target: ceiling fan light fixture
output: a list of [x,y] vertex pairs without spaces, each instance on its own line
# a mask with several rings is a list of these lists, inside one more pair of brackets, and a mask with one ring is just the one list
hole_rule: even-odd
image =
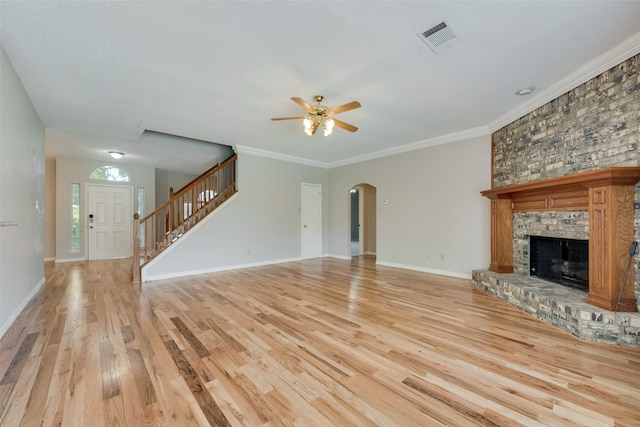
[[303,122],[304,130],[307,135],[312,136],[312,127],[313,123],[311,119],[308,116],[304,118]]
[[330,109],[320,103],[325,99],[322,95],[317,95],[313,97],[317,105],[312,106],[301,98],[297,97],[291,97],[293,101],[306,110],[307,114],[305,116],[287,117],[272,118],[273,121],[286,120],[297,120],[302,119],[304,132],[309,136],[313,136],[321,125],[325,136],[331,135],[335,126],[350,132],[356,132],[359,128],[339,120],[333,118],[334,115],[362,107],[358,101],[353,101]]
[[327,119],[329,120],[323,120],[323,126],[324,136],[328,136],[331,135],[333,128],[335,124],[334,120],[331,118]]

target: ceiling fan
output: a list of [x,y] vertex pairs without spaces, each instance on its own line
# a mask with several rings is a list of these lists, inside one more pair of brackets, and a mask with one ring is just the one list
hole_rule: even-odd
[[323,95],[315,95],[314,98],[316,105],[312,106],[301,98],[297,97],[290,98],[307,111],[308,115],[303,116],[274,118],[270,119],[275,121],[282,120],[288,120],[303,119],[304,130],[309,136],[314,135],[319,127],[322,126],[325,137],[331,134],[334,126],[338,127],[351,132],[356,132],[359,128],[334,118],[334,115],[361,107],[361,104],[356,100],[330,109],[320,103],[325,99]]

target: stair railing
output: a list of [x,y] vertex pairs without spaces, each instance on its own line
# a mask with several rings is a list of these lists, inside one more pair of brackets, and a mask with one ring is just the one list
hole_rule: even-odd
[[236,185],[236,168],[237,154],[220,164],[215,166],[208,170],[171,196],[169,200],[141,220],[138,214],[134,214],[133,229],[133,283],[140,283],[142,268],[225,201],[237,192]]

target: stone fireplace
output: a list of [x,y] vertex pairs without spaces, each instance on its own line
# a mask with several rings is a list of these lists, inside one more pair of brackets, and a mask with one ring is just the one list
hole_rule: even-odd
[[[608,310],[637,311],[633,285],[624,288],[621,296],[621,282],[626,272],[628,248],[634,240],[634,187],[640,180],[640,167],[612,167],[565,176],[483,191],[483,195],[491,199],[491,263],[488,270],[498,273],[514,273],[513,212],[588,211],[589,249],[589,287],[586,303]],[[633,270],[628,278],[630,284],[634,283]]]
[[[475,286],[583,339],[640,347],[640,318],[634,293],[634,270],[627,271],[630,244],[634,241],[634,187],[640,180],[640,167],[612,167],[529,183],[482,191],[491,201],[491,263],[488,270],[473,271],[473,282]],[[588,239],[588,292],[542,280],[530,274],[531,236],[551,236],[563,241]],[[567,255],[567,261],[580,262]],[[626,277],[626,287],[622,287],[621,282]]]

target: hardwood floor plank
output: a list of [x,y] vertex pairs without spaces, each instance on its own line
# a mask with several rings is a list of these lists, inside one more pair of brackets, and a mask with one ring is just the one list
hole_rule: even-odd
[[174,324],[178,330],[189,344],[190,346],[198,355],[201,358],[208,356],[210,353],[194,334],[187,326],[179,317],[174,317],[170,319]]
[[104,427],[113,425],[194,426],[222,425],[239,426],[501,426],[640,425],[640,351],[581,341],[473,288],[470,281],[375,265],[370,259],[339,260],[325,258],[132,285],[130,260],[111,260],[45,265],[46,284],[0,341],[0,425],[10,427],[23,425]]
[[2,414],[0,421],[0,425],[16,425],[26,411],[28,406],[30,394],[40,365],[41,357],[34,357],[29,359],[22,370],[21,376],[14,384],[6,410],[0,410]]
[[213,425],[222,427],[230,425],[227,419],[206,389],[200,378],[193,369],[176,344],[172,341],[166,341],[165,346],[181,372],[182,376],[192,393],[209,423]]
[[83,425],[91,425],[97,427],[101,427],[105,426],[107,416],[104,413],[104,409],[102,375],[102,368],[100,362],[101,338],[97,322],[92,322],[87,328],[86,358],[87,358],[85,377],[84,400],[83,415],[79,418],[83,421]]
[[12,383],[16,383],[19,378],[32,350],[39,333],[27,334],[18,351],[9,365],[0,381],[0,385],[4,385]]
[[102,384],[103,400],[108,400],[121,394],[119,375],[115,362],[115,356],[112,341],[103,341],[100,345],[100,362],[102,369]]
[[142,405],[146,407],[155,403],[157,400],[154,389],[141,353],[140,350],[129,348],[127,348],[127,353],[132,372],[135,380],[135,384],[138,395]]

